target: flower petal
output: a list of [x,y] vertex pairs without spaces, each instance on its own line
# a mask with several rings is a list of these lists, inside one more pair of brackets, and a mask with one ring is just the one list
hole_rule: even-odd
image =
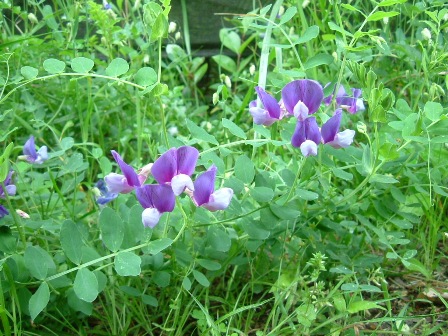
[[301,101],[299,101],[295,106],[293,112],[294,115],[297,119],[302,121],[306,119],[307,118],[309,114],[309,110],[307,106]]
[[216,176],[217,168],[215,165],[212,165],[207,171],[203,173],[198,177],[194,183],[194,187],[193,198],[197,206],[200,206],[205,203],[208,203],[211,195],[214,191],[214,185]]
[[309,155],[316,156],[317,154],[317,145],[314,141],[310,140],[305,140],[300,146],[300,148],[303,156],[304,155],[306,157],[311,156]]
[[4,206],[0,205],[0,218],[2,218],[7,215],[9,214],[9,213]]
[[213,211],[222,210],[226,209],[229,205],[233,196],[233,190],[230,188],[222,188],[218,190],[211,194],[209,202],[203,204],[202,206],[210,211]]
[[277,120],[270,117],[268,111],[264,110],[266,109],[261,108],[254,106],[256,107],[251,107],[250,106],[249,111],[253,118],[255,124],[269,126],[273,124],[273,123]]
[[196,165],[197,160],[199,156],[199,152],[196,148],[189,146],[182,146],[177,149],[177,174],[184,174],[190,176],[194,173]]
[[291,139],[291,142],[292,146],[296,147],[300,147],[300,146],[306,139],[305,126],[304,121],[298,120],[295,130]]
[[294,114],[294,108],[299,101],[301,101],[307,106],[309,110],[309,114],[315,113],[318,109],[323,99],[323,90],[321,85],[317,81],[305,79],[300,80],[296,80],[289,83],[282,89],[282,99],[286,109],[290,114]]
[[309,117],[304,121],[305,125],[305,130],[306,138],[307,140],[311,140],[317,144],[321,143],[321,136],[319,128],[315,117]]
[[334,140],[336,135],[339,130],[340,125],[342,116],[342,111],[341,109],[337,109],[334,114],[326,123],[322,125],[321,131],[323,142],[324,143],[326,143]]
[[35,162],[33,161],[37,159],[37,153],[35,147],[35,143],[34,136],[30,136],[30,137],[26,142],[23,148],[23,153],[28,156],[28,160],[32,160],[29,162]]
[[104,179],[107,185],[109,192],[114,193],[123,193],[123,194],[131,192],[134,188],[134,187],[129,185],[127,180],[125,176],[121,174],[111,173],[110,173],[104,177]]
[[159,185],[154,184],[150,185],[145,185],[139,188],[136,188],[136,192],[137,198],[141,205],[145,208],[156,208],[160,213],[173,211],[175,204],[175,196],[170,186],[166,185]]
[[176,148],[171,148],[159,157],[154,163],[151,169],[151,172],[155,180],[160,184],[170,183],[172,179],[177,173],[177,152]]
[[35,161],[36,164],[41,164],[47,160],[48,159],[47,146],[42,146],[37,152],[37,159]]
[[335,148],[343,148],[348,147],[352,144],[355,133],[355,131],[353,130],[348,129],[338,133],[335,136],[334,140],[327,143],[325,143]]
[[280,119],[280,107],[277,101],[273,96],[269,94],[262,88],[258,86],[255,89],[259,98],[260,98],[265,110],[267,111],[270,117],[276,119]]
[[142,213],[142,222],[145,227],[147,227],[154,228],[158,223],[162,214],[156,209],[154,208],[146,208]]
[[172,180],[171,181],[171,186],[173,191],[175,195],[176,196],[180,195],[185,189],[186,188],[193,191],[194,189],[194,185],[192,180],[190,176],[184,174],[180,174],[175,176],[174,176]]
[[121,157],[116,151],[112,150],[111,152],[123,173],[126,178],[127,182],[130,186],[139,187],[141,186],[141,182],[137,174],[131,166],[125,163]]

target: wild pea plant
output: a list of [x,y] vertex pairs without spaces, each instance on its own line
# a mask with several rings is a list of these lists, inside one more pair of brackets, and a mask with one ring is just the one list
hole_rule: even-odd
[[[437,244],[445,239],[439,234],[446,229],[442,216],[446,210],[446,109],[442,104],[443,84],[437,76],[446,57],[446,10],[428,11],[400,0],[386,0],[367,6],[363,2],[319,7],[318,2],[294,4],[283,0],[233,20],[236,29],[224,28],[220,34],[221,44],[236,56],[214,55],[212,59],[219,72],[209,101],[202,103],[203,89],[198,86],[208,67],[203,58],[191,56],[191,47],[175,45],[172,35],[166,48],[167,58],[162,58],[163,40],[176,31],[169,23],[170,1],[129,2],[54,3],[66,13],[60,16],[55,7],[40,4],[23,11],[15,6],[11,13],[27,19],[25,29],[33,34],[46,26],[52,38],[26,42],[7,41],[10,50],[2,55],[2,122],[4,150],[0,158],[0,304],[3,329],[6,335],[25,333],[33,327],[43,332],[83,334],[85,328],[97,334],[250,334],[341,334],[358,331],[372,312],[386,317],[375,320],[379,331],[384,327],[396,333],[410,332],[409,325],[394,321],[413,314],[404,307],[399,313],[393,310],[386,274],[389,265],[430,278],[438,266]],[[394,31],[397,41],[389,42],[384,34],[400,14],[413,19],[425,14],[425,27],[412,25],[411,39],[419,42],[406,44],[407,32]],[[395,78],[384,70],[384,61],[396,53],[405,60],[389,66],[408,69],[407,62],[415,62],[414,73]],[[399,90],[389,89],[387,83],[400,82]],[[50,52],[43,53],[39,44],[45,41]],[[14,24],[3,29],[13,37]],[[421,102],[416,91],[426,89]],[[84,24],[86,28],[84,38],[79,38]],[[424,82],[414,80],[424,74]]]

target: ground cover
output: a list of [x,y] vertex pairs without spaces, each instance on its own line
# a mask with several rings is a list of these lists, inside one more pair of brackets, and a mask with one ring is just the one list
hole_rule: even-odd
[[[187,1],[122,1],[110,2],[55,0],[49,1],[2,2],[0,58],[0,335],[447,335],[447,240],[448,78],[448,9],[442,1],[276,1],[247,13],[218,13],[224,24],[216,38],[220,51],[206,58],[202,49],[190,43]],[[182,26],[170,18],[171,6],[181,6]]]

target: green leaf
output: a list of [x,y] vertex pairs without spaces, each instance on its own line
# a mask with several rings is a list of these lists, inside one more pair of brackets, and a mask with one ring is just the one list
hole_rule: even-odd
[[274,192],[271,188],[265,187],[255,187],[250,191],[250,195],[258,202],[267,202],[271,201],[274,196]]
[[164,13],[163,12],[158,15],[151,28],[150,41],[155,41],[159,39],[167,36],[168,32],[168,21]]
[[49,254],[45,250],[38,246],[28,246],[24,254],[24,260],[25,264],[31,275],[37,279],[42,280],[46,278],[50,269],[55,269],[55,265],[53,260]]
[[204,274],[196,270],[193,270],[193,275],[197,282],[200,284],[205,287],[209,287],[210,286],[210,282],[209,281]]
[[158,302],[157,298],[153,297],[154,296],[144,294],[143,296],[142,294],[142,301],[144,304],[149,305],[153,307],[158,307]]
[[216,226],[212,226],[208,228],[207,236],[207,240],[208,242],[211,246],[213,250],[220,252],[227,252],[230,250],[231,244],[231,240],[227,232],[223,229]]
[[49,301],[50,297],[50,293],[48,285],[46,282],[42,282],[37,290],[31,297],[29,301],[29,310],[31,318],[34,322],[35,319],[42,311],[47,305]]
[[376,6],[380,7],[391,6],[397,4],[401,4],[407,2],[407,0],[383,0]]
[[382,309],[384,310],[385,308],[373,302],[367,301],[356,301],[352,302],[348,305],[347,310],[351,315],[360,311],[372,309]]
[[123,221],[113,209],[106,207],[101,211],[99,218],[99,223],[103,242],[107,248],[113,252],[116,252],[120,247],[123,241],[124,235],[124,225]]
[[230,29],[226,28],[222,28],[219,33],[219,36],[221,41],[224,46],[233,51],[237,54],[239,54],[239,50],[241,46],[241,40],[239,35],[234,31]]
[[219,145],[219,144],[215,137],[207,132],[205,129],[198,126],[194,123],[188,119],[186,119],[187,128],[188,128],[191,134],[192,138],[193,138],[207,142],[217,145]]
[[114,263],[114,267],[117,273],[122,276],[137,276],[142,272],[140,267],[141,263],[141,258],[137,255],[131,252],[120,252],[115,258]]
[[150,242],[147,247],[146,250],[147,248],[148,253],[154,255],[164,250],[170,246],[172,245],[173,241],[169,238],[161,238]]
[[281,219],[295,219],[299,217],[300,215],[300,211],[294,208],[283,206],[285,205],[279,205],[274,203],[274,204],[269,205],[271,210],[275,215]]
[[183,281],[182,282],[182,286],[185,290],[189,291],[191,289],[191,285],[192,285],[191,281],[188,277],[184,277]]
[[161,287],[165,287],[169,286],[171,277],[170,273],[166,271],[158,271],[156,272],[155,272],[152,278],[152,280],[157,286]]
[[157,82],[157,74],[153,68],[149,67],[144,67],[140,69],[139,69],[135,75],[134,80],[136,84],[143,86],[148,86],[153,84]]
[[253,181],[255,174],[255,167],[253,162],[245,155],[241,155],[243,156],[240,156],[236,159],[234,169],[235,175],[238,179],[247,184],[249,184]]
[[393,183],[397,183],[400,182],[391,176],[379,174],[374,174],[370,180],[370,183],[375,183],[373,182],[389,184]]
[[99,294],[98,287],[98,283],[97,278],[94,273],[86,268],[78,269],[73,286],[74,291],[78,298],[84,301],[89,302],[93,302]]
[[0,181],[4,181],[9,173],[9,156],[14,146],[13,142],[8,144],[8,145],[3,152],[3,153],[0,157]]
[[65,64],[65,63],[59,60],[52,58],[48,59],[47,59],[43,62],[43,66],[45,70],[51,74],[53,74],[62,73],[64,70],[66,65]]
[[206,269],[211,271],[215,271],[221,269],[221,264],[217,262],[211,260],[203,259],[198,259],[196,260],[198,264]]
[[137,245],[137,243],[141,241],[144,236],[144,227],[142,223],[142,208],[140,204],[136,204],[130,209],[128,217],[127,223],[124,228],[124,238],[123,243],[121,247],[124,248],[129,248],[133,246]]
[[240,138],[247,139],[247,137],[245,133],[240,127],[230,120],[225,118],[222,118],[222,123],[223,127],[227,128],[231,133]]
[[74,263],[78,265],[82,262],[82,246],[84,245],[81,233],[78,228],[76,223],[70,220],[67,220],[63,222],[60,233],[60,239],[62,248],[64,252],[70,260]]
[[61,149],[65,151],[73,147],[74,143],[74,139],[71,137],[66,137],[61,140],[60,145]]
[[216,55],[212,56],[212,58],[220,67],[232,73],[236,72],[237,71],[237,67],[236,63],[233,59],[228,56],[224,55]]
[[261,227],[261,223],[259,222],[252,221],[248,220],[243,220],[242,224],[243,230],[247,233],[249,237],[258,240],[262,240],[267,239],[270,235],[270,231],[267,230],[263,227]]
[[381,20],[384,18],[394,17],[395,16],[400,14],[399,12],[391,11],[390,12],[378,11],[367,17],[367,21],[376,21]]
[[37,69],[33,67],[27,66],[23,66],[20,71],[23,77],[28,80],[31,79],[36,78],[38,74],[38,69]]
[[297,188],[295,192],[295,194],[300,198],[309,201],[318,199],[319,195],[317,193],[302,189],[298,188]]
[[105,71],[107,75],[113,77],[117,77],[126,73],[129,69],[129,65],[126,60],[125,60],[121,58],[114,58],[108,66]]
[[427,102],[424,107],[424,113],[426,117],[432,121],[435,121],[440,119],[440,117],[443,113],[443,108],[441,104],[436,102]]
[[71,67],[75,72],[80,73],[88,73],[93,68],[94,64],[93,60],[83,57],[78,57],[71,60]]
[[429,278],[431,277],[431,272],[417,259],[411,258],[413,259],[408,259],[406,263],[403,263],[404,266],[411,271],[419,272],[426,277]]
[[327,54],[320,53],[320,54],[315,55],[308,59],[307,60],[303,65],[306,70],[322,65],[327,65],[331,64],[334,60],[332,56]]
[[91,302],[87,302],[78,298],[75,293],[73,289],[70,289],[67,295],[67,302],[68,304],[73,310],[81,312],[84,314],[89,316],[92,315],[93,308],[93,304]]
[[283,14],[280,19],[279,25],[281,25],[287,22],[292,19],[297,12],[297,8],[294,6],[290,7],[283,13]]
[[307,42],[315,38],[319,35],[319,27],[315,25],[308,27],[305,31],[298,39],[294,41],[294,44],[302,44]]
[[341,27],[337,25],[333,22],[329,22],[328,25],[330,29],[342,33],[340,34],[346,35],[352,37],[353,35]]
[[[169,59],[176,62],[183,62],[188,57],[184,50],[178,45],[174,44],[167,44],[166,48],[166,52]],[[235,66],[235,71],[236,69],[236,64]]]

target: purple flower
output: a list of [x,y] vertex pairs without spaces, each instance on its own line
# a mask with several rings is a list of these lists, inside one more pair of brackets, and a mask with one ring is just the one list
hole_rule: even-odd
[[211,211],[223,210],[228,207],[233,196],[233,190],[230,188],[222,188],[216,191],[215,190],[215,181],[217,169],[215,165],[212,165],[207,171],[203,173],[198,177],[194,183],[195,188],[193,194],[193,200],[197,206],[201,206]]
[[129,193],[134,189],[141,186],[146,180],[147,176],[143,174],[137,174],[131,166],[125,163],[121,157],[116,151],[112,150],[111,152],[124,175],[113,173],[111,173],[104,177],[109,192],[114,194],[123,193]]
[[321,135],[315,117],[309,117],[302,121],[298,119],[295,130],[291,140],[291,144],[295,147],[300,147],[301,151],[304,156],[317,155],[317,147],[321,140]]
[[[6,194],[12,196],[16,194],[16,187],[12,182],[12,176],[14,172],[11,170],[8,174],[6,178],[0,186],[0,198],[5,198]],[[6,209],[6,208],[1,205],[0,206],[0,218],[1,218],[9,214],[9,213]]]
[[[364,101],[360,98],[362,94],[362,89],[351,88],[352,96],[349,96],[341,84],[338,89],[336,96],[336,103],[338,107],[345,109],[352,114],[365,110]],[[333,94],[324,99],[324,103],[327,105],[331,104],[333,98]]]
[[310,114],[314,113],[318,110],[323,99],[323,90],[321,85],[317,81],[305,79],[300,80],[296,80],[289,83],[282,89],[282,100],[287,113],[293,115],[302,121]]
[[322,140],[324,144],[327,144],[335,148],[344,148],[350,146],[353,141],[353,139],[356,131],[348,129],[342,132],[339,132],[340,125],[342,116],[342,109],[337,109],[334,114],[321,128]]
[[147,227],[154,228],[158,223],[162,214],[165,212],[169,212],[173,211],[175,204],[175,196],[173,192],[171,187],[165,184],[159,185],[151,184],[153,185],[145,185],[136,189],[136,194],[137,198],[140,203],[145,209],[142,214],[142,221],[143,225]]
[[5,194],[10,195],[12,196],[16,194],[16,187],[13,183],[12,185],[12,176],[14,172],[14,171],[11,170],[8,174],[6,178],[3,182],[3,186],[0,183],[0,198],[5,198]]
[[160,184],[170,184],[173,191],[176,196],[180,195],[186,188],[192,191],[194,190],[194,185],[191,179],[191,175],[193,174],[199,154],[198,150],[196,148],[189,146],[184,146],[177,148],[172,148],[160,156],[154,163],[151,168],[151,172],[155,180]]
[[255,124],[258,124],[268,126],[272,125],[277,120],[281,119],[281,111],[280,106],[276,99],[265,91],[262,87],[257,86],[255,89],[259,98],[264,106],[258,108],[256,99],[249,104],[249,111],[253,117]]
[[118,197],[118,193],[111,193],[108,188],[106,183],[105,183],[103,179],[99,179],[95,186],[93,189],[93,191],[96,197],[96,202],[100,205],[104,205],[108,203]]
[[1,205],[0,206],[0,218],[2,218],[9,214],[9,213],[6,209],[6,208]]
[[31,136],[26,142],[23,148],[23,150],[24,156],[20,157],[28,161],[28,162],[37,164],[41,164],[48,159],[47,147],[46,146],[42,146],[37,152],[35,148],[35,143],[34,136]]
[[108,10],[112,8],[110,4],[105,0],[103,0],[103,8],[106,10]]

